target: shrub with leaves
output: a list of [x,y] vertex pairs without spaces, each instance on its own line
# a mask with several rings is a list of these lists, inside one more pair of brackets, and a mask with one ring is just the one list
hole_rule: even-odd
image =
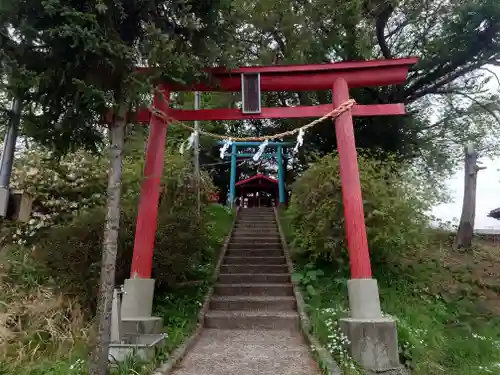
[[[158,227],[156,236],[154,266],[153,272],[158,286],[184,278],[190,267],[201,257],[206,240],[203,220],[198,218],[196,196],[194,189],[194,178],[190,164],[183,156],[169,152],[166,156],[164,176],[162,180],[163,188],[159,210]],[[105,209],[101,205],[89,210],[83,210],[69,222],[62,223],[40,234],[37,239],[35,256],[43,264],[47,266],[52,277],[56,278],[67,291],[76,297],[87,307],[94,308],[97,294],[101,256]],[[123,201],[118,247],[116,283],[120,284],[129,274],[132,255],[137,213],[138,193],[138,185],[129,180],[125,195],[127,199]],[[201,184],[203,205],[209,193],[214,188],[208,178],[203,178]]]
[[26,192],[34,198],[32,217],[26,224],[5,221],[2,229],[6,235],[5,242],[13,240],[20,245],[36,242],[36,235],[40,230],[61,222],[68,221],[81,210],[88,209],[104,203],[105,198],[107,175],[107,165],[106,160],[98,155],[79,150],[64,157],[59,157],[47,148],[35,145],[31,145],[18,156],[14,166],[11,184],[12,188]]
[[[412,173],[408,166],[396,163],[395,158],[387,157],[384,161],[370,158],[366,153],[361,153],[358,158],[368,239],[372,260],[377,261],[384,261],[393,254],[416,250],[425,244],[425,229],[429,221],[427,213],[437,195],[417,174]],[[293,247],[313,260],[321,258],[342,266],[347,264],[347,244],[345,238],[344,217],[338,154],[333,154],[323,158],[299,178],[293,186],[291,203],[288,212],[293,230]]]

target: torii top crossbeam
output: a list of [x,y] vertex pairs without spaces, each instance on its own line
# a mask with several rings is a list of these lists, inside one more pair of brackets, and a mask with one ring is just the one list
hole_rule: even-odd
[[[211,68],[205,70],[209,80],[205,82],[183,85],[176,83],[162,83],[157,88],[165,92],[188,91],[225,91],[234,92],[242,90],[245,102],[245,78],[255,77],[255,82],[248,81],[247,86],[249,90],[247,97],[252,96],[254,110],[245,110],[245,103],[243,109],[231,108],[204,109],[198,110],[186,110],[167,108],[167,115],[180,121],[212,120],[231,120],[320,117],[331,111],[332,107],[328,104],[309,106],[260,108],[260,93],[267,91],[311,91],[330,90],[334,81],[341,77],[345,80],[349,88],[372,86],[382,86],[405,83],[409,68],[417,62],[417,58],[403,58],[401,59],[362,61],[304,65],[270,66],[251,66],[230,70],[226,68]],[[351,112],[354,117],[368,116],[397,115],[405,114],[405,108],[402,103],[368,105],[358,104],[353,107]],[[151,116],[150,110],[146,108],[138,111],[136,121],[140,123],[149,123]]]
[[331,89],[332,81],[341,76],[346,80],[350,88],[372,86],[381,86],[404,83],[406,78],[409,67],[417,63],[417,58],[412,57],[398,59],[343,62],[320,64],[290,65],[256,66],[241,67],[236,69],[229,69],[222,67],[204,69],[210,81],[206,83],[196,83],[184,85],[173,83],[165,83],[164,87],[174,91],[221,91],[236,92],[241,90],[242,85],[241,74],[251,74],[259,73],[261,77],[261,91],[318,91]]

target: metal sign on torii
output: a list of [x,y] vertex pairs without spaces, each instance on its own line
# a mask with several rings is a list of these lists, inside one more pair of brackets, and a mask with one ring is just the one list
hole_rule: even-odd
[[[142,301],[143,307],[134,309],[136,314],[150,315],[151,311],[154,282],[147,282],[151,277],[154,241],[156,231],[161,178],[163,170],[165,145],[168,122],[155,112],[160,111],[170,118],[179,121],[196,121],[322,117],[349,100],[349,88],[403,84],[406,80],[409,68],[418,62],[418,58],[379,60],[307,65],[242,67],[238,69],[210,68],[206,70],[209,79],[205,82],[183,85],[176,83],[163,83],[156,88],[152,111],[146,107],[134,115],[138,122],[150,125],[138,213],[130,278],[128,282],[130,291],[125,294],[124,305],[138,303],[134,299]],[[406,113],[404,103],[369,105],[358,104],[334,119],[340,166],[340,171],[351,278],[349,282],[349,300],[352,318],[369,318],[378,319],[381,315],[378,287],[372,276],[365,224],[352,117],[402,115]],[[188,110],[169,108],[170,91],[217,91],[242,92],[243,109],[227,108]],[[261,92],[276,91],[316,91],[332,90],[333,103],[321,105],[271,108],[261,107]],[[133,284],[143,282],[143,287]]]

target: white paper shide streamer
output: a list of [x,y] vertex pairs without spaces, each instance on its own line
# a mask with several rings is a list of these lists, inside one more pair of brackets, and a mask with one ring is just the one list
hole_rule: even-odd
[[254,161],[258,161],[264,152],[265,149],[269,142],[270,141],[266,140],[264,142],[259,145],[258,151],[254,154],[253,159]]
[[[198,131],[196,130],[194,131],[193,131],[187,140],[181,144],[179,151],[182,155],[183,154],[185,150],[189,150],[194,144],[194,142],[196,138],[198,135]],[[187,142],[187,146],[186,144]]]
[[231,139],[225,139],[223,142],[223,144],[220,149],[220,158],[223,159],[224,159],[226,153],[228,149],[232,144],[233,143]]
[[293,153],[297,153],[299,148],[303,145],[304,138],[305,132],[306,131],[302,128],[300,128],[297,137],[296,144],[293,151],[295,152]]

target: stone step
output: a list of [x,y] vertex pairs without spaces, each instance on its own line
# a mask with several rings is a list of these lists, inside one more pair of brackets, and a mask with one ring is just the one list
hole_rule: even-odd
[[239,221],[268,221],[275,222],[275,220],[274,216],[264,215],[241,215],[236,219]]
[[237,221],[238,224],[252,224],[254,223],[261,224],[276,225],[276,222],[274,218],[259,218],[255,217],[253,218],[238,218]]
[[270,228],[266,227],[238,227],[232,231],[233,236],[237,235],[243,237],[257,237],[255,238],[264,237],[270,237],[274,238],[279,237],[280,234],[277,227]]
[[220,274],[218,279],[219,283],[224,284],[247,283],[255,284],[256,283],[281,283],[281,284],[290,282],[291,277],[289,273],[263,274],[246,273],[242,274]]
[[276,223],[266,222],[250,222],[242,223],[236,222],[235,224],[235,228],[238,229],[242,228],[249,229],[256,229],[256,228],[269,230],[272,229],[277,230],[277,226]]
[[239,214],[238,217],[266,217],[274,219],[274,213],[270,212],[243,212]]
[[269,217],[274,218],[275,216],[276,215],[272,212],[267,211],[261,212],[255,211],[257,212],[243,212],[239,213],[238,217],[245,217],[245,216],[249,217],[254,216],[265,217]]
[[295,312],[261,311],[209,311],[205,316],[205,327],[209,328],[230,329],[255,329],[278,330],[297,329],[299,325],[299,315]]
[[232,239],[228,246],[228,249],[242,250],[246,249],[250,246],[254,249],[267,249],[271,250],[282,249],[282,247],[281,242],[266,242],[249,244],[245,242],[233,242],[233,240]]
[[210,303],[210,308],[213,310],[230,310],[249,311],[254,310],[277,311],[295,311],[296,307],[296,302],[294,297],[286,296],[271,296],[273,297],[265,296],[228,296],[220,297],[213,297]]
[[240,212],[244,212],[259,211],[274,212],[274,207],[242,207]]
[[289,272],[287,264],[281,265],[265,265],[259,264],[255,265],[251,264],[245,264],[243,265],[222,265],[220,271],[221,274],[243,274],[247,273],[256,274],[280,274]]
[[238,218],[248,217],[253,218],[251,217],[256,217],[260,218],[261,217],[275,219],[275,216],[273,212],[243,212],[238,214]]
[[284,256],[284,253],[282,249],[256,249],[248,248],[246,249],[229,249],[227,255],[233,257],[275,257]]
[[237,243],[241,242],[248,243],[250,246],[257,243],[280,243],[280,239],[279,235],[271,236],[270,236],[266,234],[266,236],[253,236],[233,235],[231,242]]
[[239,235],[240,236],[250,237],[257,236],[271,237],[280,236],[280,234],[277,228],[259,228],[257,227],[253,228],[239,227],[241,228],[236,228],[233,232],[233,236]]
[[284,256],[272,257],[251,257],[229,256],[225,256],[223,260],[223,264],[227,265],[232,264],[258,264],[275,265],[286,264],[286,259]]
[[274,222],[268,221],[264,221],[258,220],[260,221],[240,221],[236,222],[236,228],[246,228],[250,229],[261,228],[269,228],[269,229],[273,228],[277,231],[277,224]]
[[272,239],[272,242],[279,242],[281,241],[281,237],[278,232],[270,231],[266,231],[257,230],[253,231],[236,231],[232,233],[231,241],[232,240],[236,240],[236,242],[241,242],[240,238],[258,238],[262,236],[267,238]]
[[289,283],[280,284],[276,283],[265,284],[263,283],[251,284],[253,283],[245,284],[219,284],[221,283],[215,285],[215,295],[222,296],[293,296],[293,286]]
[[273,216],[238,216],[236,220],[237,224],[239,222],[245,221],[252,222],[261,222],[276,223],[276,218]]

